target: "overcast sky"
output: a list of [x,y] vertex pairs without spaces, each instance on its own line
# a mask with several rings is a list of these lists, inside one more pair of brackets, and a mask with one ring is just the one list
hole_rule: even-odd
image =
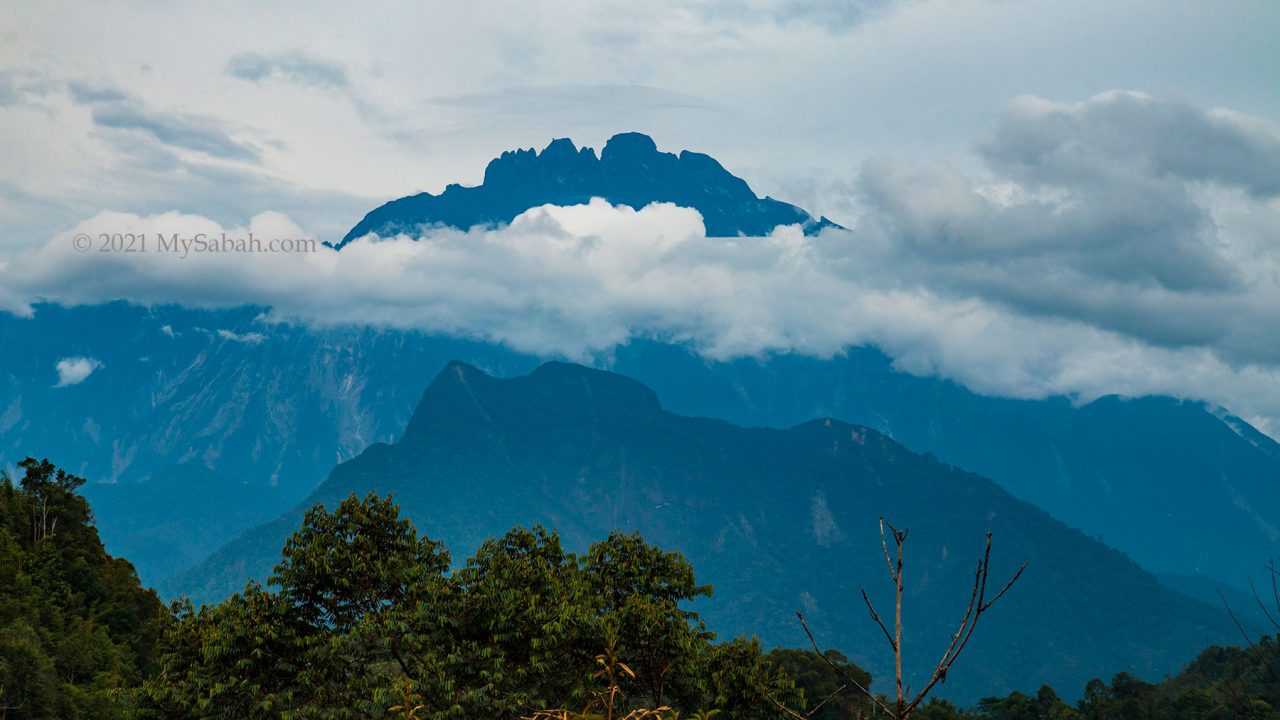
[[[961,1],[767,2],[381,4],[376,8],[282,4],[6,3],[0,11],[0,305],[19,313],[36,297],[88,303],[116,297],[210,305],[265,301],[292,319],[347,317],[489,337],[525,349],[580,357],[638,333],[683,339],[718,357],[789,349],[824,355],[852,343],[879,343],[911,371],[949,376],[984,391],[1021,396],[1159,392],[1223,403],[1275,432],[1280,426],[1280,61],[1280,2]],[[627,129],[650,133],[661,149],[709,152],[757,190],[830,217],[851,229],[810,240],[782,231],[755,243],[705,239],[696,216],[669,206],[635,214],[607,207],[535,212],[506,230],[367,244],[342,257],[219,259],[177,265],[161,257],[96,263],[68,251],[73,232],[259,228],[336,240],[368,210],[390,198],[480,180],[486,162],[501,151],[567,137],[592,147]],[[585,291],[598,300],[587,313],[578,299]],[[528,254],[519,267],[500,258]],[[461,273],[475,282],[449,285]]]

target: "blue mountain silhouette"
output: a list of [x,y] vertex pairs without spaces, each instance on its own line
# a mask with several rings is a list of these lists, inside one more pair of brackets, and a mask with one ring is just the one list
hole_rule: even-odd
[[508,223],[523,211],[546,204],[569,205],[585,203],[594,197],[638,209],[654,202],[669,202],[701,212],[709,236],[766,235],[779,225],[801,224],[809,235],[836,225],[824,217],[816,219],[799,207],[769,197],[759,198],[744,180],[733,175],[711,156],[686,150],[677,154],[660,152],[651,137],[635,132],[618,134],[609,139],[598,157],[592,148],[577,148],[570,139],[555,139],[540,153],[533,149],[509,151],[487,164],[483,184],[471,188],[452,183],[439,195],[424,193],[393,200],[369,212],[338,244],[338,248],[371,232],[381,235],[413,231],[420,226],[441,225],[466,229],[478,225]]

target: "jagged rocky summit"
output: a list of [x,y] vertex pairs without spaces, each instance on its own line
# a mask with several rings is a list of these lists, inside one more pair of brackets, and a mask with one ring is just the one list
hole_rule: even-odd
[[339,248],[370,233],[382,235],[416,231],[419,227],[437,225],[466,229],[477,225],[504,224],[531,208],[547,204],[564,206],[587,203],[593,196],[638,209],[654,202],[668,202],[700,211],[709,236],[764,236],[780,225],[799,224],[810,234],[836,225],[824,217],[816,219],[799,207],[769,197],[759,198],[744,180],[735,176],[709,155],[685,150],[677,154],[660,152],[651,137],[635,132],[618,134],[609,139],[599,155],[590,147],[577,148],[570,139],[555,139],[540,153],[533,149],[508,151],[488,164],[482,184],[471,188],[452,183],[440,194],[422,193],[394,200],[369,212],[338,244]]

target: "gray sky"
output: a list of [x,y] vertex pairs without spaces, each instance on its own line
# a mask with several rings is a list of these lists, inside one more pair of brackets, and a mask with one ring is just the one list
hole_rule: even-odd
[[[264,210],[283,210],[316,232],[341,234],[370,203],[459,182],[478,183],[486,161],[506,148],[543,146],[554,136],[597,147],[622,129],[649,132],[663,148],[707,151],[750,181],[758,192],[793,200],[833,217],[848,211],[840,188],[868,157],[883,155],[971,167],[973,147],[1009,100],[1025,93],[1072,104],[1108,90],[1135,90],[1208,108],[1221,107],[1274,120],[1280,117],[1280,52],[1275,49],[1280,6],[1273,2],[957,1],[940,2],[456,3],[379,3],[376,11],[354,4],[298,12],[294,4],[250,2],[197,6],[161,3],[4,3],[0,93],[4,192],[5,247],[37,241],[101,208],[141,212],[176,209],[239,223]],[[89,94],[121,96],[109,108]]]
[[[36,297],[83,303],[115,298],[214,305],[266,301],[293,318],[374,317],[383,322],[484,336],[530,350],[582,357],[634,334],[682,338],[719,357],[790,349],[824,355],[852,343],[875,342],[911,371],[949,376],[984,391],[1021,396],[1159,392],[1220,402],[1274,431],[1280,420],[1280,227],[1280,3],[967,0],[886,2],[760,2],[685,3],[380,3],[375,11],[341,4],[300,14],[292,4],[6,3],[0,11],[0,224],[0,304],[19,313]],[[479,181],[487,161],[504,150],[566,137],[592,147],[626,129],[651,133],[661,149],[706,151],[764,193],[829,216],[852,230],[809,241],[782,233],[753,246],[709,241],[679,208],[627,214],[606,207],[533,217],[504,232],[439,236],[417,248],[391,243],[284,264],[224,258],[179,266],[153,258],[97,263],[66,253],[71,232],[106,230],[262,229],[336,240],[369,209],[392,197]],[[532,253],[533,274],[501,266],[511,252]],[[477,282],[451,287],[448,274],[466,273]],[[339,308],[297,301],[320,294]],[[582,312],[581,293],[597,298],[591,313]],[[519,311],[528,304],[553,309],[544,316]],[[448,293],[422,293],[424,277]]]

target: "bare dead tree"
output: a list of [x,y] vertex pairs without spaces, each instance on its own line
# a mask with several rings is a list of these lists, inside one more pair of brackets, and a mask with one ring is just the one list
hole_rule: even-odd
[[[854,687],[870,699],[875,707],[894,720],[907,720],[917,711],[935,685],[945,681],[948,672],[970,640],[980,619],[1020,578],[1026,567],[1025,561],[1005,585],[988,600],[987,587],[993,535],[987,531],[984,551],[975,568],[973,585],[966,610],[950,643],[923,688],[911,696],[904,682],[902,636],[902,604],[904,589],[904,546],[908,536],[907,529],[899,530],[882,517],[880,523],[882,549],[896,596],[892,632],[881,618],[865,589],[860,592],[872,619],[882,631],[894,654],[895,674],[895,700],[891,705],[875,695],[828,658],[817,642],[802,614],[797,611],[797,616],[814,650],[847,684],[806,713],[799,713],[774,699],[774,704],[796,720],[809,720],[822,705],[847,687]],[[889,551],[888,536],[894,539],[894,552]]]
[[33,543],[38,543],[42,540],[52,537],[56,530],[58,519],[55,515],[50,523],[50,518],[47,495],[41,492],[33,500],[33,526],[32,530],[33,536]]
[[[1280,696],[1280,670],[1261,644],[1266,635],[1255,636],[1248,631],[1228,602],[1220,589],[1219,595],[1232,622],[1245,641],[1246,649],[1256,664],[1247,668],[1258,685]],[[1252,596],[1262,615],[1280,638],[1280,594],[1280,572],[1272,559],[1267,565],[1271,588],[1272,608],[1263,599],[1251,577],[1249,583]],[[1248,690],[1242,677],[1239,689],[1233,687],[1229,679],[1222,685],[1222,690],[1235,705],[1247,712],[1252,712],[1248,699]]]

